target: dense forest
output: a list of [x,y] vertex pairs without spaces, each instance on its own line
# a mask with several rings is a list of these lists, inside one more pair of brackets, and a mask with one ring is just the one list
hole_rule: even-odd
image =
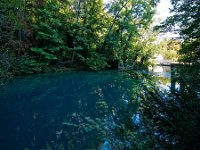
[[[199,63],[199,24],[200,20],[199,9],[199,0],[192,1],[174,0],[171,1],[173,6],[172,11],[174,15],[170,17],[155,31],[152,26],[153,18],[156,11],[156,6],[159,0],[117,0],[106,3],[102,0],[33,0],[24,0],[20,1],[10,0],[1,0],[0,5],[0,69],[1,76],[11,73],[15,75],[48,72],[59,70],[64,70],[69,68],[98,70],[108,68],[114,68],[123,67],[128,65],[135,66],[142,66],[149,65],[149,59],[162,50],[163,55],[168,59],[177,60],[176,52],[178,51],[181,43],[180,57],[182,61],[195,63]],[[180,36],[178,40],[166,40],[160,43],[156,42],[159,31],[176,31]]]
[[87,1],[77,0],[60,1],[58,0],[28,1],[3,0],[0,5],[1,17],[1,35],[0,39],[1,45],[1,57],[4,61],[0,62],[6,67],[17,72],[31,73],[32,72],[39,72],[43,69],[49,66],[67,66],[82,65],[94,70],[103,69],[107,67],[114,67],[119,63],[127,62],[130,57],[133,63],[139,58],[143,61],[152,54],[145,52],[149,50],[141,50],[140,46],[142,36],[139,32],[145,32],[144,29],[148,29],[155,11],[156,1],[132,0],[125,0],[127,1],[118,0],[105,5],[102,0],[85,0]]

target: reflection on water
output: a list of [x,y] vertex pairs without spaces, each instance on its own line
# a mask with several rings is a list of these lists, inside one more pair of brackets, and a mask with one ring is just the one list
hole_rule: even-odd
[[161,86],[169,83],[169,78],[158,77],[154,78],[152,76],[135,72],[103,71],[105,72],[74,72],[58,74],[51,74],[20,77],[12,80],[10,84],[2,88],[0,92],[0,112],[1,116],[0,133],[0,149],[7,150],[74,150],[97,149],[104,150],[161,149],[186,149],[197,143],[198,135],[199,122],[196,118],[200,116],[199,109],[199,101],[196,101],[197,96],[188,95],[185,91],[184,95],[172,95],[166,90]]
[[153,67],[149,67],[148,70],[149,68],[149,73],[153,75],[159,76],[167,78],[171,78],[171,67],[169,66],[155,66]]
[[[87,72],[71,72],[73,73],[57,74],[41,75],[21,77],[15,79],[7,86],[1,89],[0,94],[0,112],[1,116],[0,133],[0,149],[11,150],[20,150],[24,149],[35,150],[52,148],[52,149],[64,147],[67,149],[84,149],[98,147],[103,141],[103,139],[97,139],[93,138],[97,131],[96,127],[89,127],[88,123],[93,120],[97,124],[99,122],[101,130],[106,128],[104,124],[109,121],[110,116],[114,117],[121,109],[127,105],[127,102],[131,100],[132,94],[131,90],[140,84],[140,81],[129,77],[120,72],[103,72],[99,73]],[[82,129],[83,125],[88,128],[87,131]],[[76,126],[66,126],[73,123]]]
[[170,89],[171,85],[171,67],[169,66],[156,66],[152,67],[149,67],[148,69],[148,73],[158,78],[156,79],[161,82],[158,83],[160,88],[165,91],[170,91],[171,87]]

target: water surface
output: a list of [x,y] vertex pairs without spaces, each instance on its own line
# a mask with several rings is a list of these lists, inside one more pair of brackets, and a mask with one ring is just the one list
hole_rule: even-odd
[[[107,134],[105,122],[111,123],[113,119],[117,120],[117,114],[123,107],[127,107],[128,102],[132,99],[133,89],[139,87],[142,83],[142,81],[129,76],[125,73],[116,71],[106,71],[102,72],[74,72],[51,74],[36,75],[30,76],[17,77],[1,89],[0,94],[0,116],[1,120],[0,127],[0,149],[5,150],[29,150],[52,149],[97,149],[106,143]],[[97,134],[102,132],[102,136],[97,137]],[[80,128],[85,124],[85,128]],[[98,128],[93,126],[99,126],[99,130]]]

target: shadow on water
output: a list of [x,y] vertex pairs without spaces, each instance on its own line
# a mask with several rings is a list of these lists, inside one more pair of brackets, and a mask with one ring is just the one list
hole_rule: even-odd
[[[15,79],[8,85],[2,88],[0,92],[0,112],[1,116],[0,133],[0,149],[36,149],[40,149],[48,147],[52,147],[54,148],[61,143],[68,145],[67,148],[81,149],[88,148],[92,142],[89,142],[84,145],[84,140],[82,139],[82,134],[76,136],[75,141],[63,141],[67,131],[72,134],[77,131],[70,130],[64,131],[63,127],[63,123],[67,118],[77,123],[82,121],[83,117],[100,118],[104,118],[105,115],[111,113],[116,110],[119,109],[121,104],[126,104],[131,98],[131,90],[139,81],[126,77],[123,73],[117,72],[103,72],[99,73],[87,72],[70,72],[72,73],[60,74],[55,74],[43,75],[20,77]],[[74,147],[70,147],[70,143],[75,144]]]
[[[160,86],[155,86],[155,82],[150,79],[144,88],[145,96],[143,96],[140,108],[144,122],[144,126],[149,136],[150,134],[152,140],[147,144],[149,149],[149,144],[153,145],[152,149],[195,149],[193,150],[199,149],[200,145],[199,141],[200,135],[200,125],[199,127],[200,119],[200,98],[199,94],[200,90],[200,65],[174,65],[172,68],[171,85],[172,83],[171,90],[169,90],[164,92],[160,90]],[[180,86],[176,86],[177,83]]]
[[1,116],[0,133],[0,149],[9,150],[76,150],[93,149],[108,150],[143,149],[186,149],[192,145],[195,149],[198,145],[199,129],[198,122],[200,114],[199,111],[200,107],[197,94],[192,96],[186,91],[184,96],[179,93],[171,94],[170,90],[162,88],[160,85],[168,83],[168,80],[161,78],[154,77],[140,73],[132,72],[105,71],[103,72],[74,72],[59,74],[52,74],[21,77],[15,79],[8,85],[2,88],[0,92],[0,112]]

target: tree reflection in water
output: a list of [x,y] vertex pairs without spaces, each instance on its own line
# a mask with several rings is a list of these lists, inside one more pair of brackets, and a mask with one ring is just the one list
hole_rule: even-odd
[[[200,119],[200,101],[198,93],[200,90],[200,68],[197,64],[197,66],[178,66],[175,70],[175,77],[182,87],[180,87],[181,91],[178,89],[171,92],[166,90],[160,90],[160,86],[155,84],[157,82],[153,78],[144,81],[147,81],[139,92],[134,95],[139,95],[141,100],[138,109],[142,122],[141,126],[143,135],[141,136],[140,131],[138,135],[142,138],[146,136],[148,137],[148,140],[144,140],[145,142],[137,149],[199,149],[200,145],[199,141],[200,137],[200,125],[199,127]],[[142,140],[138,142],[141,143]]]
[[[151,77],[153,76],[135,72],[103,72],[97,73],[85,72],[73,73],[58,75],[44,75],[32,77],[26,77],[15,80],[9,85],[3,88],[0,92],[1,103],[0,108],[2,121],[0,125],[1,132],[0,139],[0,149],[33,150],[82,150],[89,149],[112,150],[163,149],[198,149],[200,145],[199,140],[200,131],[199,127],[200,113],[200,100],[198,99],[199,83],[200,82],[198,69],[191,69],[196,72],[190,78],[189,74],[185,77],[181,70],[176,69],[177,74],[181,74],[184,79],[184,88],[180,91],[174,91],[171,94],[169,88],[160,88],[161,82],[166,85],[170,82],[168,79]],[[178,76],[176,82],[182,82]],[[188,73],[193,73],[188,68]]]
[[[177,91],[171,94],[169,90],[160,90],[159,84],[155,84],[158,79],[147,75],[135,73],[131,73],[143,83],[133,87],[133,95],[132,100],[128,101],[126,105],[121,105],[116,108],[116,106],[112,108],[112,112],[108,113],[108,104],[104,101],[96,102],[96,107],[98,107],[99,114],[107,114],[103,117],[93,119],[89,117],[83,117],[82,121],[77,124],[74,124],[67,122],[62,123],[66,127],[73,127],[74,131],[78,131],[78,133],[85,141],[88,132],[93,132],[91,138],[88,133],[88,140],[93,140],[94,145],[101,145],[101,149],[113,150],[136,149],[198,149],[200,145],[199,141],[200,135],[200,128],[199,124],[200,116],[200,100],[195,92],[191,92],[191,83],[195,83],[194,78],[188,78],[183,94]],[[196,82],[199,82],[199,78],[195,78]],[[74,136],[68,135],[69,139]],[[74,122],[71,119],[70,122]]]

